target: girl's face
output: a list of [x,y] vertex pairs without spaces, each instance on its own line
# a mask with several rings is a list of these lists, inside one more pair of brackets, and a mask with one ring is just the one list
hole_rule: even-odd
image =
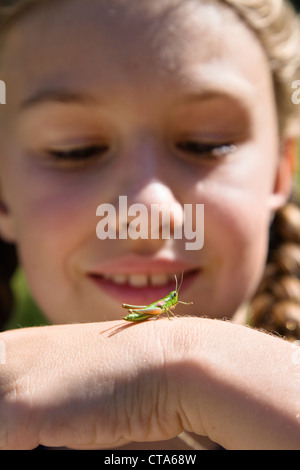
[[[230,8],[216,2],[168,0],[130,1],[74,0],[50,3],[21,18],[7,33],[2,52],[0,73],[7,86],[7,104],[1,107],[1,143],[0,168],[2,209],[0,219],[0,228],[4,238],[15,241],[33,295],[50,320],[57,323],[119,319],[124,313],[120,303],[147,304],[162,297],[175,287],[174,274],[184,272],[180,299],[194,302],[193,307],[178,307],[178,312],[221,317],[231,316],[252,293],[260,278],[265,263],[269,224],[274,210],[282,203],[288,190],[279,165],[279,151],[276,112],[269,66],[259,41]],[[199,250],[186,250],[186,239],[118,239],[120,228],[117,224],[117,239],[100,240],[96,235],[97,207],[105,203],[115,205],[118,217],[119,196],[127,196],[127,205],[142,203],[150,212],[151,204],[164,203],[166,208],[173,204],[204,204],[204,247]],[[180,210],[172,219],[171,229],[179,224]]]

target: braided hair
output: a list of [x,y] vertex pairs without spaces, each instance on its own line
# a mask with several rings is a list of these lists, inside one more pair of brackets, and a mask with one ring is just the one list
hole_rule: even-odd
[[249,323],[251,326],[272,332],[276,332],[290,340],[300,340],[300,211],[298,205],[291,201],[279,210],[276,214],[270,230],[270,235],[269,252],[264,274],[256,293],[251,302]]

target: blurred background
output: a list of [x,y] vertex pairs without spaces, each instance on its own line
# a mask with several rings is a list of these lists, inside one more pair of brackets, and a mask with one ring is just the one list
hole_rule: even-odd
[[299,12],[300,10],[300,0],[291,0],[291,1],[298,10]]

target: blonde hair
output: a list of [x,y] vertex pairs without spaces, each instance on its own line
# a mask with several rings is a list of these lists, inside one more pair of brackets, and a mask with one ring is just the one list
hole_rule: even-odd
[[[270,241],[268,258],[264,275],[260,285],[250,304],[250,316],[249,321],[251,325],[271,331],[276,331],[290,339],[300,339],[300,211],[295,200],[278,211],[270,229]],[[269,61],[274,83],[274,93],[277,105],[278,115],[278,121],[282,142],[288,137],[300,134],[300,107],[292,103],[292,83],[300,78],[300,23],[293,7],[287,0],[218,0],[235,10],[245,23],[255,32],[265,51]],[[0,0],[0,42],[6,30],[21,16],[28,13],[32,9],[54,0]],[[7,289],[8,283],[4,283]]]
[[300,78],[300,23],[299,16],[295,14],[294,8],[288,1],[282,0],[223,0],[223,2],[233,7],[247,24],[256,34],[263,46],[268,58],[273,77],[274,90],[277,103],[280,132],[282,136],[293,135],[300,136],[300,107],[293,104],[291,97],[292,95],[292,86],[293,82]]

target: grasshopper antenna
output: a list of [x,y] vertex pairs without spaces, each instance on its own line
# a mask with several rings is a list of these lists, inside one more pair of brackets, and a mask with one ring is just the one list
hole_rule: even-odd
[[183,280],[183,270],[181,274],[181,279],[180,284],[178,289],[177,290],[178,284],[177,277],[175,274],[176,284],[176,291],[178,294],[181,287]]

